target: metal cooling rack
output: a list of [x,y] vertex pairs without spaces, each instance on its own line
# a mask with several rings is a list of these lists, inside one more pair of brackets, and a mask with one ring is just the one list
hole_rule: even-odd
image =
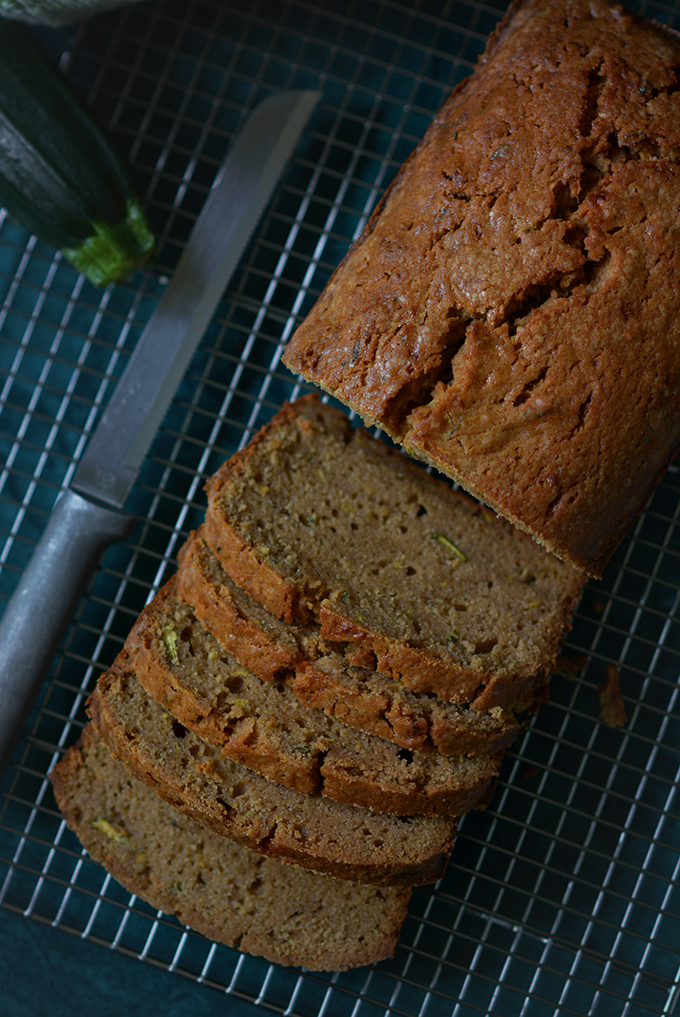
[[[680,826],[678,816],[679,533],[680,475],[673,466],[601,582],[588,585],[567,650],[589,660],[581,675],[554,678],[551,700],[507,758],[492,808],[466,817],[449,871],[436,887],[416,889],[394,961],[327,978],[283,969],[207,942],[125,892],[86,856],[58,816],[45,775],[85,722],[83,703],[100,670],[110,663],[150,592],[173,570],[175,550],[203,515],[203,481],[298,389],[278,360],[284,343],[452,86],[468,73],[507,3],[435,0],[205,0],[201,3],[164,1],[136,5],[92,20],[71,31],[44,31],[39,36],[125,152],[161,243],[158,267],[124,285],[97,292],[52,251],[5,218],[0,219],[0,439],[4,467],[0,476],[0,595],[8,598],[109,394],[166,281],[215,172],[246,111],[278,87],[322,88],[324,97],[185,379],[143,468],[129,506],[141,520],[131,540],[108,550],[81,603],[4,781],[0,823],[0,902],[3,907],[196,979],[197,1006],[204,984],[285,1014],[432,1017],[443,1015],[640,1015],[680,1013]],[[618,729],[599,723],[597,688],[608,664],[619,667],[628,723]],[[636,3],[634,9],[680,28],[678,4]]]

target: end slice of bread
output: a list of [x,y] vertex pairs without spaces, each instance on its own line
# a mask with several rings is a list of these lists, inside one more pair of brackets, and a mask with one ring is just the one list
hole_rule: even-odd
[[266,858],[198,826],[158,798],[150,788],[133,778],[119,761],[114,760],[94,729],[88,726],[79,744],[70,749],[50,774],[57,802],[68,823],[93,859],[101,863],[127,890],[211,939],[282,965],[303,966],[312,970],[337,971],[365,965],[393,955],[411,892],[407,889],[374,887],[320,875]]

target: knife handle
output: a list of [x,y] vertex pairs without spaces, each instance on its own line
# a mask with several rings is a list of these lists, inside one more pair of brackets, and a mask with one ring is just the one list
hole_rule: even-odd
[[0,622],[0,776],[8,761],[89,576],[102,552],[108,545],[129,535],[135,524],[135,517],[96,505],[68,489],[59,496],[44,532]]

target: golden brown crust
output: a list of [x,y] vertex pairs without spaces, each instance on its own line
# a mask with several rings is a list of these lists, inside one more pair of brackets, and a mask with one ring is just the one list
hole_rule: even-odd
[[[448,662],[434,658],[421,650],[371,631],[344,616],[329,600],[320,605],[321,635],[330,640],[350,640],[358,642],[368,642],[376,656],[377,666],[384,673],[400,679],[415,692],[434,693],[445,700],[458,703],[469,703],[474,700],[476,691],[487,677],[485,673],[464,668],[454,662]],[[510,685],[508,703],[503,705],[513,705],[515,698]]]
[[[290,583],[277,571],[269,566],[261,553],[239,537],[226,516],[223,507],[218,517],[208,510],[203,525],[203,532],[205,539],[220,559],[230,563],[229,574],[236,584],[283,621],[290,623],[295,618],[307,621],[309,613],[301,596],[300,590]],[[214,502],[223,488],[228,487],[233,477],[239,475],[257,455],[261,447],[273,434],[276,447],[276,432],[280,429],[284,430],[295,422],[297,414],[293,406],[286,402],[272,420],[258,431],[246,446],[230,457],[207,481],[205,487],[209,505]]]
[[[461,815],[472,810],[483,810],[490,804],[498,779],[498,769],[489,768],[482,779],[473,787],[464,788],[453,792],[447,788],[429,787],[421,797],[422,805],[418,812],[429,815]],[[326,793],[335,800],[351,804],[360,799],[367,808],[380,809],[383,795],[377,796],[374,782],[369,776],[365,777],[360,768],[341,765],[329,769],[325,775],[324,788]],[[396,814],[404,816],[413,815],[413,790],[406,791],[395,787],[391,800]]]
[[680,41],[677,33],[638,18],[610,0],[528,0],[517,5],[492,37],[475,73],[452,94],[283,355],[285,365],[346,403],[368,423],[379,426],[418,457],[454,479],[554,553],[597,578],[680,447],[680,249],[675,235],[680,186]]
[[[239,538],[224,516],[218,520],[212,514],[207,514],[203,526],[204,536],[222,562],[229,561],[229,572],[234,581],[256,601],[287,623],[300,616],[300,593],[274,570],[270,568],[260,555]],[[225,483],[231,472],[221,469],[216,476]],[[205,489],[210,490],[210,481]]]
[[577,579],[563,601],[561,616],[554,624],[545,644],[543,660],[540,666],[538,661],[529,674],[513,676],[501,675],[489,678],[485,672],[466,668],[436,659],[416,648],[367,630],[352,620],[345,618],[330,601],[323,602],[320,609],[321,635],[329,640],[367,640],[376,656],[376,666],[381,672],[399,679],[413,691],[419,693],[433,693],[445,700],[456,703],[469,703],[474,710],[484,712],[497,707],[519,711],[525,709],[535,690],[544,685],[554,667],[560,647],[582,588],[581,582]]
[[168,661],[158,654],[159,633],[152,605],[147,605],[131,632],[126,644],[141,682],[153,698],[164,706],[184,725],[212,744],[220,745],[230,758],[272,780],[294,789],[302,794],[311,794],[316,790],[318,783],[318,767],[303,754],[298,759],[280,756],[255,719],[245,714],[238,716],[223,716],[218,704],[195,692],[182,679]]
[[375,692],[371,696],[366,695],[359,702],[344,694],[342,682],[337,680],[332,669],[326,670],[312,662],[308,662],[295,673],[294,689],[299,699],[309,707],[320,709],[351,727],[370,730],[380,736],[396,742],[404,748],[411,749],[423,748],[430,743],[430,726],[425,716],[416,714],[401,702]]
[[178,590],[181,597],[193,606],[204,627],[208,628],[225,649],[247,667],[264,680],[272,680],[282,673],[291,670],[304,659],[301,650],[274,641],[254,622],[239,611],[227,586],[222,584],[216,587],[207,580],[200,554],[200,538],[193,532],[178,555],[179,569],[177,574]]

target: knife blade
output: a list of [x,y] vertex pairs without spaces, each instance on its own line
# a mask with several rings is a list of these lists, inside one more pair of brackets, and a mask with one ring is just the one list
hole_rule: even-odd
[[4,770],[89,575],[106,546],[129,535],[137,520],[122,510],[145,455],[194,352],[289,159],[321,93],[314,91],[286,91],[267,98],[252,112],[225,159],[169,283],[132,354],[107,407],[89,441],[69,487],[60,494],[44,532],[0,622],[0,776]]

